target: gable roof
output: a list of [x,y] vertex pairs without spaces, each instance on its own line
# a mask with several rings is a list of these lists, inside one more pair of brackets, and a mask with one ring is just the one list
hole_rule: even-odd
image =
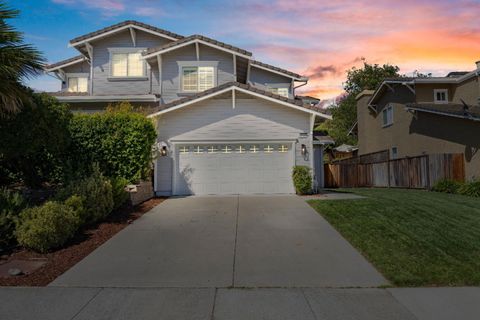
[[209,38],[201,35],[192,35],[181,39],[158,47],[150,48],[143,54],[146,58],[177,49],[190,44],[195,43],[201,43],[210,46],[216,47],[225,51],[227,51],[250,58],[252,55],[252,53],[243,49]]
[[331,119],[331,116],[322,113],[320,109],[314,106],[304,105],[301,99],[293,99],[278,95],[268,91],[262,90],[253,86],[236,82],[231,82],[197,93],[193,95],[164,104],[152,110],[150,115],[147,117],[153,117],[157,115],[172,111],[177,109],[221,94],[232,90],[236,90],[285,105],[306,112],[320,116],[327,119]]
[[406,109],[414,111],[430,113],[447,116],[466,119],[476,121],[480,121],[480,106],[475,106],[469,105],[466,110],[463,104],[450,103],[446,104],[422,103],[411,103],[406,105]]
[[184,38],[181,35],[162,29],[140,22],[133,20],[128,20],[121,22],[81,36],[74,38],[69,41],[70,46],[74,46],[89,40],[95,39],[118,31],[132,27],[141,30],[159,35],[172,40],[176,40]]
[[271,65],[259,61],[253,60],[251,62],[251,66],[257,67],[263,69],[267,69],[268,71],[272,71],[279,74],[290,77],[300,80],[307,80],[307,78],[300,75],[296,73]]
[[63,60],[60,61],[49,65],[44,66],[45,71],[49,72],[64,67],[82,62],[87,60],[86,56],[81,55],[79,55],[74,57]]

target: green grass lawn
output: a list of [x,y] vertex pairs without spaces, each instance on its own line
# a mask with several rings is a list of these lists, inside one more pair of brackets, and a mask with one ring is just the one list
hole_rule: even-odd
[[366,199],[321,201],[312,199],[309,203],[339,231],[346,239],[369,259],[395,286],[445,286],[480,285],[480,198],[415,190],[393,189],[341,189],[366,197]]

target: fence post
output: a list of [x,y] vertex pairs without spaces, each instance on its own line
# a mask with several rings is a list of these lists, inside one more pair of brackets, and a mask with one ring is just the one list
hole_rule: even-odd
[[427,185],[427,189],[430,190],[431,190],[430,179],[430,156],[428,153],[426,156],[426,171]]
[[391,186],[390,175],[390,159],[388,159],[387,162],[387,168],[388,188],[392,187]]

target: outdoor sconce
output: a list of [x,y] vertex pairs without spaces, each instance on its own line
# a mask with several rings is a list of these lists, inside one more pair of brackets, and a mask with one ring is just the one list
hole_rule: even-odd
[[303,144],[301,146],[301,153],[304,157],[305,156],[307,152],[306,146],[307,145]]
[[166,143],[164,142],[159,142],[158,145],[158,149],[160,153],[160,157],[161,156],[163,157],[168,155],[168,147]]
[[160,149],[161,156],[166,156],[167,154],[167,148],[166,146],[162,146],[161,151]]

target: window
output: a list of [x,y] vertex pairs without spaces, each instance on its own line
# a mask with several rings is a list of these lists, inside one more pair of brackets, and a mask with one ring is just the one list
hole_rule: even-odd
[[222,148],[222,152],[225,153],[231,153],[232,149],[232,148],[228,146],[224,146],[226,147]]
[[182,67],[182,91],[187,92],[194,92],[203,91],[214,87],[214,67]]
[[140,77],[145,76],[144,63],[141,57],[141,53],[112,53],[112,68],[111,75],[115,77]]
[[288,146],[284,145],[281,145],[279,148],[279,152],[282,153],[288,152]]
[[189,148],[186,146],[184,146],[180,148],[180,154],[188,154],[189,152]]
[[389,106],[385,108],[382,113],[383,117],[383,127],[385,127],[393,124],[393,107],[391,106]]
[[236,153],[245,153],[245,148],[241,145],[239,145],[236,149]]
[[397,159],[398,157],[398,151],[397,147],[392,147],[391,150],[391,158],[393,159]]
[[269,88],[269,91],[275,94],[277,94],[285,97],[289,97],[289,89],[287,88]]
[[209,147],[207,151],[209,152],[207,153],[217,153],[218,149],[213,146]]
[[196,146],[194,149],[193,153],[198,154],[204,153],[203,152],[203,148],[200,146]]
[[434,89],[434,102],[437,103],[448,103],[448,89]]
[[88,90],[88,78],[84,77],[69,77],[68,80],[68,92],[87,92]]
[[274,149],[274,148],[269,145],[268,145],[264,147],[264,152],[267,153],[272,153]]
[[250,148],[250,152],[253,153],[258,153],[259,149],[256,145],[252,145]]

